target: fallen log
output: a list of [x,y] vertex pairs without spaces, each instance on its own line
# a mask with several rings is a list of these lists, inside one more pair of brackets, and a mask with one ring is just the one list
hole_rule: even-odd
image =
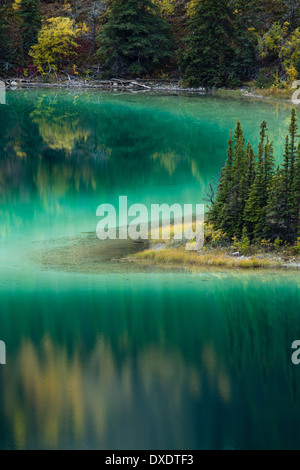
[[131,82],[132,85],[140,87],[145,89],[149,89],[150,91],[151,87],[149,86],[147,86],[137,82]]

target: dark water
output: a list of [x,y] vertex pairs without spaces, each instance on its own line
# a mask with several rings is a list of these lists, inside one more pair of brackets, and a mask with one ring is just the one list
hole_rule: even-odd
[[278,154],[288,123],[290,106],[196,97],[22,91],[8,94],[6,106],[0,106],[0,336],[7,346],[7,365],[0,367],[0,449],[104,448],[109,449],[191,449],[300,448],[300,370],[291,363],[291,343],[300,337],[300,312],[299,274],[290,272],[238,272],[207,270],[195,273],[138,267],[113,260],[133,250],[132,245],[102,245],[95,236],[97,206],[104,202],[116,204],[119,195],[127,195],[132,203],[203,202],[206,186],[221,169],[229,130],[238,118],[242,119],[248,139],[257,143],[257,128],[263,119],[267,120]]

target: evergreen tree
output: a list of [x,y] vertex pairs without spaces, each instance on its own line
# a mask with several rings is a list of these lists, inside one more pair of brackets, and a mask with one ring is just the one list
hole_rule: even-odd
[[6,8],[4,5],[0,5],[0,69],[1,71],[5,71],[7,69],[7,65],[11,59],[10,54],[10,41],[8,35],[8,31],[6,19]]
[[253,184],[250,191],[248,199],[245,206],[244,219],[250,238],[252,239],[259,236],[258,229],[262,226],[264,214],[263,213],[263,209],[266,202],[265,181],[265,177],[264,154],[265,144],[267,125],[265,121],[261,124],[260,140],[257,161],[255,177]]
[[292,111],[291,118],[291,122],[289,127],[290,141],[289,151],[290,159],[290,165],[288,183],[290,188],[293,186],[295,173],[296,148],[295,143],[298,128],[297,121],[296,112],[294,108]]
[[263,238],[267,238],[268,233],[267,214],[267,204],[268,196],[272,187],[273,180],[274,174],[274,168],[273,143],[269,141],[268,136],[264,151],[264,178],[263,191],[262,195],[260,199],[261,205],[260,209],[261,211],[259,219],[256,224],[254,231],[254,233],[257,239]]
[[242,232],[240,247],[241,249],[244,254],[247,254],[251,245],[251,241],[250,241],[246,227],[244,225]]
[[243,227],[243,216],[247,187],[246,177],[247,173],[247,157],[245,149],[245,140],[243,131],[240,123],[238,120],[235,132],[234,161],[232,167],[232,187],[231,196],[228,203],[233,223],[232,229],[230,235],[235,236],[239,238],[241,235]]
[[20,28],[21,28],[23,48],[23,54],[26,55],[30,49],[37,41],[39,31],[41,27],[41,19],[39,11],[39,0],[21,0],[20,7],[20,16],[22,20]]
[[135,76],[139,76],[153,73],[155,69],[167,61],[172,56],[171,49],[171,43],[168,25],[163,19],[156,15],[157,11],[157,7],[153,4],[151,0],[112,0],[111,3],[107,22],[103,27],[97,39],[99,47],[98,53],[100,58],[104,59],[104,65],[108,68],[110,75],[124,76],[128,75]]
[[251,144],[248,143],[246,150],[244,137],[240,122],[237,123],[234,142],[231,135],[229,142],[228,157],[220,181],[216,201],[209,215],[209,219],[216,229],[221,229],[227,234],[229,239],[241,240],[242,245],[246,245],[248,241],[259,241],[263,238],[269,239],[274,242],[277,238],[284,242],[294,243],[300,235],[300,144],[296,146],[297,131],[298,129],[296,113],[293,109],[288,135],[285,141],[284,163],[275,170],[273,146],[267,135],[267,125],[265,121],[261,125],[257,162]]
[[294,238],[297,233],[297,199],[295,196],[295,192],[297,188],[295,184],[296,168],[296,159],[297,153],[296,144],[297,130],[298,132],[297,118],[295,109],[292,109],[291,122],[289,128],[290,141],[289,150],[289,155],[290,165],[288,171],[287,179],[288,189],[288,196],[287,200],[288,208],[288,221],[289,237]]
[[283,201],[285,224],[285,239],[289,240],[293,238],[297,229],[295,228],[296,220],[296,205],[293,192],[293,188],[295,188],[295,175],[296,155],[297,155],[295,142],[298,130],[296,113],[293,108],[291,116],[291,120],[289,128],[289,135],[286,136],[285,144],[284,161],[282,167],[284,190],[282,195]]
[[248,142],[246,156],[247,154],[246,161],[247,159],[246,166],[246,199],[248,199],[250,192],[251,189],[255,179],[255,156],[254,151],[250,143],[251,142]]
[[286,234],[286,206],[284,197],[285,195],[285,188],[284,177],[282,169],[278,166],[275,174],[273,178],[269,193],[266,212],[267,238],[273,241],[276,239],[285,240]]
[[[294,241],[298,232],[299,206],[298,196],[300,189],[298,174],[299,159],[296,147],[296,140],[298,127],[297,122],[296,110],[292,109],[291,120],[289,128],[289,134],[286,138],[285,143],[284,162],[281,170],[274,183],[274,187],[272,192],[274,200],[273,203],[270,199],[268,206],[268,212],[270,212],[271,220],[271,224],[274,230],[274,225],[272,221],[275,221],[275,225],[280,232],[280,238],[286,241]],[[277,214],[274,212],[277,207]]]
[[209,219],[217,229],[221,229],[227,236],[230,240],[234,236],[238,238],[241,236],[243,230],[244,222],[243,214],[245,205],[251,186],[251,181],[253,181],[255,172],[255,158],[253,150],[250,144],[247,145],[247,150],[245,150],[245,140],[243,131],[240,123],[238,120],[233,139],[232,133],[228,142],[227,159],[226,163],[223,169],[219,183],[218,192],[214,205],[209,215]]
[[234,16],[235,28],[234,43],[235,55],[233,58],[233,62],[236,75],[242,79],[248,79],[252,76],[255,69],[256,61],[256,56],[257,38],[254,31],[262,25],[262,20],[261,16],[262,10],[262,5],[260,0],[235,0],[234,4],[235,4]]
[[234,142],[233,137],[231,132],[230,137],[228,142],[227,159],[224,167],[222,171],[221,176],[219,181],[218,192],[215,202],[209,214],[209,220],[213,223],[216,228],[222,229],[226,234],[232,225],[232,219],[229,211],[228,210],[228,203],[231,196],[232,186],[232,170],[234,155],[234,151],[233,146]]
[[243,193],[243,204],[241,209],[242,213],[241,225],[242,225],[245,232],[248,236],[247,222],[246,224],[245,215],[246,205],[250,195],[250,193],[254,183],[256,174],[256,167],[255,156],[254,151],[249,141],[247,145],[246,156],[246,160],[245,181]]
[[295,168],[295,175],[294,182],[292,190],[294,201],[295,232],[294,233],[295,238],[300,237],[300,145],[299,143],[297,154]]
[[233,44],[234,29],[233,22],[233,13],[230,0],[201,0],[196,7],[196,11],[190,20],[188,25],[189,33],[187,40],[187,48],[181,61],[181,67],[185,80],[189,86],[196,87],[220,87],[225,85],[234,70],[232,64],[234,55]]

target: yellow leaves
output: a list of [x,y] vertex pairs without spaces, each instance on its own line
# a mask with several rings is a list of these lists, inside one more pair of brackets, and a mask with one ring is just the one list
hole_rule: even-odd
[[259,41],[259,34],[254,27],[249,27],[247,31],[248,31],[249,36],[253,36],[251,37],[258,41]]
[[298,237],[296,242],[294,246],[294,250],[296,254],[300,254],[300,238]]
[[279,74],[277,70],[274,74],[274,81],[272,87],[272,88],[275,87],[273,88],[278,89],[280,86]]
[[200,0],[190,0],[187,4],[187,13],[190,17],[194,16],[195,12],[196,12],[196,8]]
[[77,29],[78,35],[85,35],[90,32],[89,28],[87,27],[85,23],[81,23],[81,22],[77,24]]
[[23,0],[14,0],[13,5],[13,10],[18,11],[19,11],[21,2]]
[[[63,150],[69,155],[80,141],[85,142],[90,138],[90,130],[85,128],[79,117],[77,112],[70,112],[58,113],[58,100],[53,100],[50,105],[46,95],[40,97],[36,104],[35,109],[30,115],[32,122],[38,125],[40,135],[47,146],[52,149],[57,150]],[[75,108],[78,96],[75,96],[73,103]],[[66,174],[62,177],[66,178]]]
[[300,30],[298,27],[293,33],[285,43],[282,47],[280,52],[280,56],[283,60],[283,65],[291,83],[295,81],[298,77],[297,65],[299,64],[300,58]]
[[72,8],[70,4],[67,0],[64,0],[64,5],[63,10],[67,13],[71,12],[72,10]]
[[284,37],[287,36],[290,28],[290,24],[289,22],[285,22],[283,26],[282,31]]
[[285,66],[285,69],[287,74],[289,78],[289,80],[292,84],[296,79],[297,81],[298,73],[296,69],[293,65],[289,66]]
[[66,17],[54,17],[56,18],[51,18],[44,22],[38,36],[38,43],[30,49],[30,54],[34,60],[34,64],[38,67],[39,72],[43,72],[43,67],[47,65],[56,69],[59,64],[72,56],[76,55],[77,44],[76,39],[88,32],[88,29],[85,23],[76,24],[74,20]]
[[15,153],[17,157],[23,159],[21,158],[26,158],[27,156],[27,154],[20,149],[22,148],[18,145],[15,145],[14,148]]
[[298,72],[297,68],[300,61],[300,28],[296,29],[292,34],[289,34],[290,29],[290,25],[287,21],[282,26],[277,22],[272,25],[272,26],[268,32],[259,40],[259,46],[260,56],[263,58],[269,57],[274,58],[278,57],[282,59],[284,68],[291,84],[294,81],[298,78]]
[[153,3],[157,5],[162,15],[162,16],[167,17],[173,13],[174,13],[175,7],[175,0],[153,0]]
[[259,40],[259,50],[261,58],[265,58],[269,55],[278,55],[280,52],[283,34],[283,29],[279,23],[274,23],[267,33]]

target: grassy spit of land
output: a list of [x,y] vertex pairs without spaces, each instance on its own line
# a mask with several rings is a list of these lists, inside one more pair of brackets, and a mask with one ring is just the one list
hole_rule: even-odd
[[299,246],[277,246],[263,239],[260,246],[253,245],[244,247],[242,243],[238,242],[230,244],[226,243],[220,239],[219,232],[212,232],[210,226],[206,224],[205,235],[205,244],[201,251],[186,251],[186,242],[174,241],[174,234],[181,229],[179,225],[171,227],[171,238],[167,240],[163,238],[164,228],[161,231],[159,240],[150,240],[149,245],[143,250],[137,253],[131,254],[126,258],[129,262],[150,265],[169,265],[175,268],[182,267],[188,268],[213,267],[249,269],[257,268],[280,269],[300,269],[300,257]]
[[216,96],[232,98],[237,97],[245,97],[261,99],[269,100],[274,101],[290,101],[291,103],[293,93],[296,90],[288,88],[284,89],[280,89],[275,87],[267,88],[258,88],[253,85],[248,85],[237,89],[232,90],[223,88],[215,90],[214,93]]
[[169,248],[159,249],[153,246],[153,248],[131,256],[129,259],[132,262],[162,265],[166,264],[176,266],[192,267],[211,266],[229,268],[253,269],[254,268],[269,268],[300,269],[300,257],[282,257],[277,254],[260,254],[248,256],[234,255],[228,251],[215,249],[204,252],[195,252],[187,251],[183,248]]
[[300,256],[284,255],[277,253],[260,253],[249,255],[241,255],[238,253],[234,254],[232,250],[221,248],[220,249],[214,248],[206,249],[200,252],[186,251],[184,247],[162,247],[160,244],[158,245],[129,257],[128,260],[132,262],[160,265],[168,265],[176,267],[180,266],[185,267],[194,267],[211,266],[228,268],[253,269],[253,268],[300,269]]

